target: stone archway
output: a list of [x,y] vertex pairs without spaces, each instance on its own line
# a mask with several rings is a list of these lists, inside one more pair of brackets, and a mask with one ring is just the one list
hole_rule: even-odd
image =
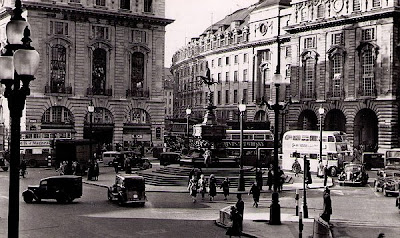
[[365,108],[360,110],[356,115],[354,123],[354,147],[357,148],[363,147],[364,151],[376,151],[378,147],[378,119],[376,114],[373,110]]
[[342,111],[338,109],[331,109],[326,115],[324,123],[324,130],[331,131],[341,131],[346,132],[346,118]]
[[107,149],[111,149],[113,144],[114,126],[114,122],[112,113],[106,108],[100,107],[95,107],[92,117],[92,131],[90,131],[90,113],[86,113],[84,121],[84,133],[83,138],[86,139],[92,138],[98,145],[97,151],[100,153],[101,148],[106,147]]
[[318,130],[318,120],[316,115],[314,112],[314,111],[308,109],[301,112],[298,118],[297,129],[302,130]]

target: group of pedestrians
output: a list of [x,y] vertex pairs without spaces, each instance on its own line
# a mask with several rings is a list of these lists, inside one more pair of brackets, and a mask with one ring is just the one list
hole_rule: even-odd
[[283,186],[286,177],[282,169],[281,169],[279,165],[277,170],[278,174],[277,176],[278,180],[278,183],[276,184],[274,183],[275,179],[273,165],[271,164],[268,170],[268,178],[267,182],[268,188],[270,191],[272,188],[272,186],[277,186],[277,191],[280,192],[283,190]]
[[[207,181],[202,173],[195,170],[192,171],[195,171],[190,173],[190,179],[188,185],[188,190],[192,198],[194,203],[197,201],[197,194],[200,193],[201,195],[202,200],[204,201],[206,193],[207,193]],[[215,177],[212,173],[209,178],[208,185],[208,189],[209,201],[213,201],[217,193],[217,182]],[[225,201],[229,195],[229,187],[230,185],[229,178],[225,178],[220,187],[223,190],[224,198]]]

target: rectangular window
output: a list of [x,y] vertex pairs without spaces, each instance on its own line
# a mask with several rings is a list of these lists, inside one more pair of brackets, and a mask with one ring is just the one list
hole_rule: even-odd
[[221,66],[221,60],[222,62],[221,58],[218,58],[218,66]]
[[50,21],[50,34],[59,35],[68,35],[68,23],[64,22],[52,21]]
[[317,8],[317,18],[323,18],[325,15],[324,10],[325,12],[324,4],[322,3],[318,5]]
[[73,3],[81,3],[81,0],[71,0],[68,2]]
[[238,82],[238,71],[234,71],[234,82]]
[[207,104],[208,102],[208,92],[205,92],[205,94],[204,103]]
[[221,73],[218,73],[218,75],[217,82],[220,83],[221,83]]
[[226,72],[225,79],[226,82],[229,82],[230,78],[229,80],[229,72]]
[[243,55],[243,62],[246,63],[248,62],[248,54],[246,53],[244,54]]
[[229,65],[230,64],[229,59],[230,61],[230,57],[228,56],[224,59],[226,59],[226,63],[225,61],[226,65]]
[[238,91],[236,90],[234,90],[234,103],[238,103]]
[[248,73],[247,69],[244,69],[243,72],[243,82],[247,82],[248,78],[247,80],[247,71]]
[[334,44],[338,44],[342,45],[344,44],[343,33],[335,33],[333,34],[332,35],[332,42],[333,46]]
[[104,39],[109,40],[109,31],[108,27],[98,26],[92,26],[92,37],[98,39]]
[[371,40],[375,40],[375,30],[374,28],[370,28],[368,29],[363,29],[362,32],[362,40],[365,41]]
[[238,55],[235,55],[234,58],[234,63],[237,64],[238,64]]
[[104,0],[95,0],[95,4],[98,6],[105,6],[105,2],[107,1]]
[[221,91],[218,91],[217,94],[217,104],[220,105],[221,103]]
[[211,61],[211,66],[214,67],[214,60]]
[[353,11],[360,11],[361,9],[360,4],[360,0],[353,0]]
[[290,78],[291,74],[291,65],[289,64],[287,65],[286,66],[286,78]]
[[290,58],[292,54],[291,48],[289,45],[287,48],[286,46],[285,53],[285,57]]
[[146,43],[147,41],[147,35],[145,31],[137,30],[132,30],[131,37],[131,42],[136,43]]
[[248,95],[247,91],[248,93],[247,89],[243,89],[243,103],[246,104],[247,104],[247,99]]
[[214,80],[214,74],[211,74],[211,78],[213,82]]
[[120,7],[121,9],[130,10],[130,0],[120,0]]
[[152,12],[152,0],[144,0],[144,12]]
[[311,48],[315,48],[315,37],[307,37],[309,38],[305,38],[304,41],[304,48],[306,49]]
[[381,6],[381,2],[380,1],[382,0],[373,0],[372,5],[373,8],[380,7]]
[[225,97],[225,104],[229,104],[229,90],[226,90]]

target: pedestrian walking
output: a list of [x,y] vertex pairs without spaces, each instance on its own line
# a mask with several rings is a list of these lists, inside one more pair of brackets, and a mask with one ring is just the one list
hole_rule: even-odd
[[204,159],[204,164],[207,169],[208,166],[211,162],[211,151],[210,149],[206,149],[206,150],[203,155]]
[[206,181],[204,176],[203,173],[200,177],[199,181],[198,179],[199,191],[202,197],[203,202],[204,200],[204,199],[206,191],[207,186],[206,185]]
[[113,160],[113,166],[115,170],[115,173],[118,173],[119,171],[119,163],[115,157]]
[[262,178],[263,173],[261,169],[259,168],[257,168],[256,171],[256,181],[258,186],[260,190],[262,190],[263,180],[263,176]]
[[274,172],[273,171],[273,165],[271,164],[268,170],[268,175],[267,179],[268,179],[267,181],[268,189],[271,190],[273,183]]
[[319,160],[318,162],[317,173],[317,177],[322,178],[324,177],[324,166],[322,160]]
[[281,192],[283,189],[283,185],[285,181],[286,176],[285,175],[283,171],[280,167],[279,165],[278,167],[278,180],[279,178],[278,182],[279,180],[278,188],[278,192]]
[[[99,166],[97,162],[94,163],[93,177],[96,182],[98,180],[99,172]],[[78,165],[79,167],[79,164]]]
[[196,201],[198,186],[198,182],[195,176],[193,176],[189,183],[188,189],[191,196],[192,196],[193,202],[194,204]]
[[230,218],[232,221],[232,226],[227,229],[226,235],[229,235],[229,237],[236,236],[237,236],[241,237],[240,224],[241,219],[242,219],[240,214],[235,207],[236,206],[231,206]]
[[190,181],[195,174],[195,168],[192,168],[190,172],[189,171],[188,183],[189,185]]
[[257,182],[254,182],[252,186],[248,194],[248,195],[252,194],[253,196],[254,204],[253,202],[253,207],[256,207],[257,209],[260,195],[260,190],[258,184],[257,186]]
[[216,192],[217,186],[216,179],[212,173],[209,178],[209,191],[210,201],[213,201],[215,196],[216,196],[217,192],[217,190]]
[[220,189],[223,189],[224,199],[225,200],[227,200],[227,198],[229,195],[229,188],[230,184],[229,179],[227,176],[222,183],[220,187]]
[[331,202],[330,191],[328,187],[325,187],[324,193],[323,196],[323,212],[321,216],[321,218],[327,222],[328,224],[330,221],[330,217],[332,213],[332,206]]
[[237,197],[238,201],[237,201],[235,206],[238,212],[241,216],[240,218],[241,218],[239,222],[240,228],[241,233],[243,230],[243,225],[244,209],[244,201],[242,200],[242,196],[239,192],[237,195]]

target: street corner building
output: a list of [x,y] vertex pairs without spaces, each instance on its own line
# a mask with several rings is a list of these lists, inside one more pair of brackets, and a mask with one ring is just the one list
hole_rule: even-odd
[[[165,0],[120,0],[116,1],[102,0],[27,0],[22,2],[24,16],[31,24],[32,44],[41,56],[39,68],[31,85],[31,94],[26,101],[26,130],[39,132],[55,130],[76,139],[90,138],[88,105],[94,105],[92,134],[99,144],[110,145],[115,149],[116,144],[127,147],[139,141],[145,145],[162,145],[162,135],[164,128],[164,99],[163,95],[165,26],[174,21],[165,18]],[[5,45],[5,26],[8,21],[14,4],[14,0],[2,0],[0,8],[0,27],[1,47]]]
[[[175,83],[175,117],[182,117],[187,106],[193,109],[195,115],[203,115],[206,102],[206,90],[198,81],[197,75],[205,75],[208,66],[212,78],[219,83],[213,89],[218,120],[225,122],[238,122],[239,114],[237,107],[242,101],[247,104],[246,122],[256,129],[270,129],[270,122],[274,122],[274,112],[258,102],[267,100],[275,101],[275,90],[274,73],[279,72],[286,86],[280,86],[282,101],[291,98],[292,103],[281,114],[279,129],[281,135],[288,130],[318,130],[320,122],[323,126],[323,130],[334,130],[346,132],[354,147],[366,151],[381,151],[399,146],[399,115],[400,39],[399,23],[400,1],[362,0],[305,0],[262,0],[247,8],[238,10],[210,26],[198,37],[194,38],[174,54],[172,67]],[[324,114],[320,116],[318,110],[321,106],[324,110]]]

